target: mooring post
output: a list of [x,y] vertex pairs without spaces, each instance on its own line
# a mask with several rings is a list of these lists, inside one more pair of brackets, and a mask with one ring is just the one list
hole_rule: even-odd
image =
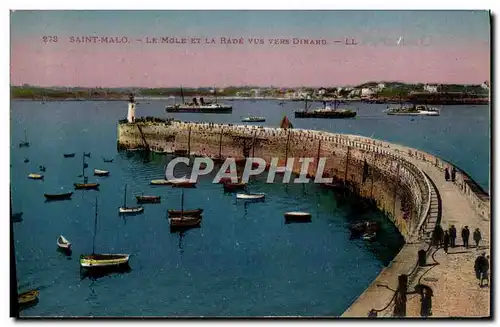
[[406,315],[407,290],[408,282],[408,276],[404,274],[398,276],[398,287],[396,292],[395,303],[393,311],[393,316],[396,317],[405,317]]

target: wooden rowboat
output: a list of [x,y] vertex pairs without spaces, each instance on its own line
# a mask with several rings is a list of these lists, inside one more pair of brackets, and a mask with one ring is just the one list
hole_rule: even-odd
[[47,201],[64,200],[71,199],[71,197],[73,194],[73,192],[67,192],[69,193],[51,194],[44,194],[45,197]]
[[137,203],[160,203],[161,201],[161,197],[159,196],[149,196],[139,195],[141,196],[136,196]]
[[236,196],[237,199],[248,200],[257,200],[264,199],[265,195],[264,193],[238,193]]
[[39,174],[31,173],[33,174],[29,174],[28,177],[30,179],[37,179],[37,180],[45,178],[44,177],[44,176]]
[[104,170],[94,169],[94,175],[97,176],[109,176],[109,171]]
[[134,213],[139,213],[144,211],[144,208],[141,206],[138,206],[134,207],[120,207],[119,209],[119,213],[123,214]]
[[183,188],[192,188],[196,187],[196,181],[194,181],[186,179],[178,179],[180,180],[175,180],[171,181],[172,185],[172,187]]
[[71,246],[71,244],[64,236],[60,235],[57,240],[57,244],[60,249],[66,250],[70,250]]
[[100,185],[99,183],[74,183],[75,190],[76,189],[98,189]]
[[175,210],[173,209],[167,210],[169,217],[182,217],[180,216],[189,217],[194,217],[201,216],[202,212],[203,214],[203,209],[199,208],[198,209],[186,210]]
[[287,223],[292,222],[310,222],[311,220],[311,214],[306,212],[288,212],[284,214],[285,218],[285,220]]
[[32,303],[38,300],[39,291],[37,290],[32,290],[27,292],[21,293],[18,297],[18,304],[21,305],[27,305]]
[[200,226],[202,220],[201,216],[195,217],[182,216],[180,217],[170,217],[169,220],[170,228],[173,229],[192,228]]
[[97,268],[118,266],[123,265],[127,265],[129,260],[129,254],[93,254],[89,255],[80,255],[80,266],[83,268]]

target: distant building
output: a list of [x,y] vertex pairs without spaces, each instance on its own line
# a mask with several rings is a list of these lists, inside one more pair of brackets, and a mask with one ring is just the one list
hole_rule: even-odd
[[375,94],[375,91],[373,89],[369,88],[362,88],[361,91],[361,97],[366,97],[373,96],[371,95]]
[[438,91],[438,85],[430,85],[426,84],[425,86],[424,84],[424,91],[426,92],[433,93],[437,93]]
[[486,81],[482,84],[481,83],[481,87],[484,89],[488,89],[489,90],[490,88],[489,83],[490,82]]
[[384,89],[386,87],[385,83],[379,83],[377,86],[377,88],[379,91]]
[[326,92],[327,91],[323,88],[320,88],[317,93],[317,94],[321,96],[325,94]]

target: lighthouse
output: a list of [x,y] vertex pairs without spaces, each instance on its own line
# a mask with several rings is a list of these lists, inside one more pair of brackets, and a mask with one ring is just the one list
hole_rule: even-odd
[[128,123],[133,123],[135,120],[135,114],[136,106],[134,98],[135,97],[131,94],[129,97],[128,108],[128,113],[127,117]]

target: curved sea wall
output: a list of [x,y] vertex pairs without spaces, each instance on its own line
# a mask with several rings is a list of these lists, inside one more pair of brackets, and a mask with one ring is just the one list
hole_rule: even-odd
[[[232,157],[239,160],[248,157],[261,157],[268,163],[275,157],[279,157],[279,166],[285,166],[288,158],[295,158],[293,170],[296,174],[301,172],[301,162],[297,159],[305,157],[316,158],[309,166],[308,173],[311,177],[316,174],[318,158],[327,158],[322,175],[342,182],[354,193],[363,198],[371,200],[396,226],[407,243],[393,261],[352,305],[343,316],[365,316],[371,308],[383,306],[391,301],[391,294],[380,294],[377,284],[380,280],[395,283],[399,274],[412,275],[416,270],[417,252],[429,237],[442,212],[439,188],[426,171],[428,163],[440,173],[447,166],[450,170],[452,165],[432,155],[410,148],[361,136],[297,129],[266,128],[256,126],[201,123],[172,122],[153,122],[119,123],[118,128],[118,149],[148,148],[153,151],[176,153],[188,152],[192,155],[219,158]],[[457,168],[455,184],[463,199],[467,199],[477,215],[488,221],[490,216],[489,196],[463,171]]]

